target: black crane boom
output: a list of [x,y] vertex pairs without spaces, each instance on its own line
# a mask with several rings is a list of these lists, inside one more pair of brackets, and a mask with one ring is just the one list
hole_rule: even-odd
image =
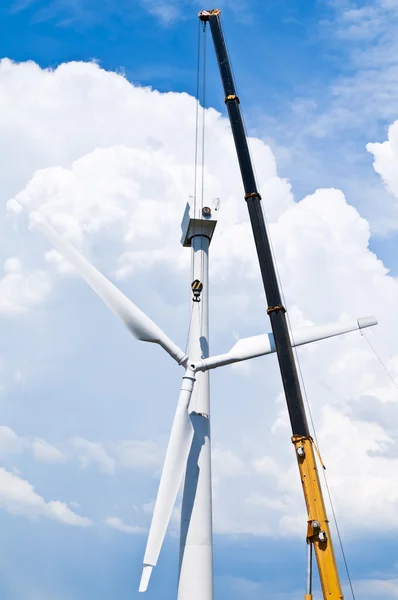
[[[225,98],[240,168],[263,284],[268,306],[267,310],[270,320],[293,434],[292,439],[295,449],[308,515],[306,540],[310,550],[308,570],[312,574],[312,547],[314,547],[318,566],[324,600],[342,600],[343,596],[330,533],[329,525],[317,468],[313,441],[310,435],[286,318],[286,310],[283,304],[271,247],[261,203],[261,197],[258,191],[241,113],[239,100],[236,91],[220,20],[220,10],[216,9],[209,11],[201,11],[198,16],[205,24],[209,22],[225,94]],[[312,600],[312,578],[310,574],[305,600]]]
[[277,353],[292,429],[294,435],[309,436],[309,430],[287,324],[285,309],[283,305],[270,243],[267,231],[261,203],[261,197],[258,191],[240,108],[240,102],[236,92],[234,81],[219,17],[219,11],[203,11],[199,15],[202,21],[209,22],[225,94],[225,100],[227,107],[242,177],[245,194],[261,272],[264,289],[268,305],[267,311],[269,315]]

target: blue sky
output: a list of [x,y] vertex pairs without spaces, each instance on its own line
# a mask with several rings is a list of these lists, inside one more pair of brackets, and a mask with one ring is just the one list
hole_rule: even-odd
[[[4,208],[0,312],[3,339],[0,350],[0,463],[8,475],[0,474],[1,523],[0,590],[3,600],[95,600],[136,598],[148,525],[178,388],[178,370],[159,349],[136,343],[77,279],[65,274],[45,241],[27,227],[27,218]],[[76,61],[96,61],[103,70],[124,74],[125,79],[108,76],[91,65],[58,69],[52,78],[32,66],[22,70],[4,64],[0,76],[0,125],[4,142],[0,168],[2,204],[15,197],[28,210],[44,209],[91,259],[183,345],[186,337],[188,263],[178,246],[179,222],[191,178],[189,149],[193,147],[193,102],[178,93],[196,94],[197,10],[208,7],[186,0],[99,1],[77,0],[19,0],[0,4],[1,54],[17,63],[33,60],[41,69]],[[394,164],[398,151],[392,140],[388,158],[379,151],[380,171],[376,173],[367,143],[386,142],[389,128],[397,119],[397,46],[393,33],[398,21],[398,4],[392,0],[305,0],[223,0],[223,22],[248,129],[256,139],[253,149],[260,186],[267,191],[266,208],[293,324],[324,322],[377,313],[381,330],[371,338],[395,377],[398,373],[396,299],[396,276],[398,219]],[[305,545],[298,534],[303,506],[297,473],[292,471],[289,432],[274,359],[256,361],[250,370],[231,370],[212,376],[215,483],[215,599],[289,598],[305,592]],[[398,417],[394,388],[359,335],[299,354],[328,466],[351,572],[359,596],[373,600],[396,598],[397,580],[396,542],[398,490],[392,478],[398,457]],[[225,122],[213,112],[208,112],[208,180],[226,208],[214,245],[212,318],[213,352],[223,352],[238,337],[262,332],[264,308],[233,150]],[[177,526],[174,522],[146,598],[176,598]],[[225,115],[221,84],[209,38],[208,105]],[[139,198],[154,201],[153,233]],[[51,500],[67,504],[66,518],[58,517]],[[2,495],[3,480],[17,495]],[[232,275],[237,281],[234,295],[227,284]],[[164,201],[171,214],[160,217]],[[138,89],[148,85],[162,95]],[[337,548],[344,587],[346,577]],[[120,531],[108,518],[119,518]],[[336,430],[346,437],[336,443]]]
[[[111,3],[103,2],[96,6],[90,2],[41,2],[33,1],[9,3],[2,7],[1,31],[4,54],[18,61],[33,60],[44,66],[52,67],[66,60],[97,60],[104,68],[114,70],[123,69],[130,80],[164,91],[184,91],[195,94],[196,76],[197,21],[195,17],[200,4],[178,2],[165,4],[160,12],[149,7],[163,6],[161,2],[122,2],[116,7]],[[319,21],[334,16],[334,11],[324,3],[308,1],[299,6],[287,0],[273,0],[265,4],[260,2],[226,2],[223,8],[223,17],[228,27],[227,36],[241,94],[249,105],[260,106],[273,116],[278,116],[278,110],[287,110],[291,100],[304,94],[308,87],[318,88],[339,72],[338,59],[324,44],[320,30]],[[208,90],[208,103],[223,110],[217,71],[212,68]],[[212,53],[210,59],[214,63]]]
[[[341,17],[352,5],[362,10],[368,2],[309,0],[299,3],[287,0],[273,0],[265,3],[255,0],[226,2],[222,7],[233,64],[249,130],[269,142],[277,157],[280,174],[289,178],[298,199],[320,186],[335,186],[343,189],[366,216],[375,220],[375,232],[382,234],[372,240],[372,245],[395,272],[398,267],[391,251],[397,241],[395,235],[378,217],[373,193],[384,193],[371,168],[371,158],[364,150],[367,141],[383,141],[394,111],[386,110],[386,103],[393,100],[395,80],[386,75],[381,103],[372,104],[372,92],[365,82],[372,76],[373,56],[391,52],[388,27],[382,34],[366,26],[371,18],[365,18],[364,32],[352,31],[354,25]],[[0,30],[4,55],[18,61],[33,60],[42,66],[53,67],[64,61],[96,59],[105,69],[122,70],[132,82],[153,87],[161,91],[184,91],[195,95],[197,25],[195,17],[199,4],[179,0],[169,3],[153,0],[113,3],[107,1],[96,3],[80,0],[47,2],[28,0],[2,3]],[[210,51],[211,66],[208,89],[208,104],[224,112],[219,76]],[[342,107],[348,114],[325,126],[325,121]],[[352,90],[345,100],[335,89],[341,84]],[[381,85],[377,79],[373,87]],[[391,16],[381,15],[391,21]],[[395,209],[390,209],[395,219]]]

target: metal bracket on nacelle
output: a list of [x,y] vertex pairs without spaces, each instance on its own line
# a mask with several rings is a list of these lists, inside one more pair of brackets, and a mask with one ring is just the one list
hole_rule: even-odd
[[181,225],[182,235],[181,242],[184,247],[191,247],[191,241],[194,236],[205,236],[211,241],[217,222],[217,218],[213,213],[217,211],[217,208],[213,211],[208,207],[193,206],[188,202],[185,209]]

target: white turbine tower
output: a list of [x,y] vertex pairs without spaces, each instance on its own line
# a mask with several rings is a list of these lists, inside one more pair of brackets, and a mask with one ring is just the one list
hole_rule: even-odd
[[[192,301],[187,354],[182,350],[145,314],[80,254],[60,235],[36,213],[31,215],[32,224],[40,229],[104,302],[125,324],[132,334],[139,340],[159,344],[184,370],[179,398],[167,449],[145,553],[143,571],[139,591],[146,591],[152,571],[156,565],[181,484],[184,478],[180,539],[180,566],[178,590],[178,600],[213,600],[212,519],[209,370],[222,366],[276,352],[272,333],[241,339],[225,354],[209,357],[208,286],[208,251],[216,223],[209,208],[193,208],[187,205],[182,225],[183,233],[182,244],[192,249]],[[298,346],[375,325],[377,321],[373,316],[353,321],[329,325],[300,328],[291,332],[291,346]]]

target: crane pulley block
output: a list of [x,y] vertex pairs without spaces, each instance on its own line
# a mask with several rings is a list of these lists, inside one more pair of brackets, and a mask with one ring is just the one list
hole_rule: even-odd
[[203,289],[203,285],[201,281],[197,279],[196,279],[192,282],[191,287],[193,294],[193,301],[196,302],[200,302],[200,296]]
[[216,8],[217,9],[207,10],[203,10],[198,13],[199,19],[204,22],[206,22],[209,20],[210,16],[218,16],[221,14],[221,10]]

